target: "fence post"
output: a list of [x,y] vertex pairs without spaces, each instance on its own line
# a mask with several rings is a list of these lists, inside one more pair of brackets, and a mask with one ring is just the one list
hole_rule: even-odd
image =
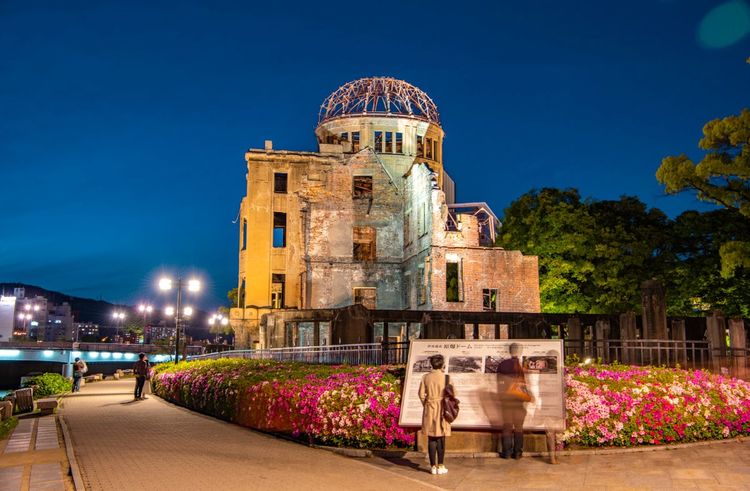
[[719,372],[726,355],[726,335],[725,320],[722,312],[716,311],[706,318],[707,328],[706,337],[709,341],[711,348],[710,353],[713,369],[714,371]]
[[675,343],[675,361],[685,368],[687,361],[686,332],[685,323],[684,319],[673,319],[671,322],[671,338]]
[[601,357],[603,362],[607,363],[611,362],[609,350],[609,343],[610,323],[608,319],[598,319],[595,324],[595,349],[594,357]]
[[622,348],[621,353],[622,358],[620,361],[627,364],[635,361],[633,356],[634,352],[632,348],[626,348],[630,343],[636,339],[636,316],[634,312],[627,312],[620,315],[619,319],[620,321],[620,339]]
[[573,341],[576,342],[577,346],[572,348],[573,354],[575,354],[582,358],[584,357],[583,348],[583,333],[581,328],[580,319],[576,317],[572,317],[568,319],[567,325],[568,333],[568,338]]
[[733,319],[728,319],[728,324],[730,343],[732,375],[736,377],[746,378],[747,372],[747,367],[746,365],[747,357],[746,336],[743,319]]

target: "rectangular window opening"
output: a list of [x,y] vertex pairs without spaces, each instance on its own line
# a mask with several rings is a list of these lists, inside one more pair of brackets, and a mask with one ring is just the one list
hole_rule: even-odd
[[427,279],[425,275],[425,264],[418,264],[418,275],[417,279],[418,289],[418,304],[422,305],[426,303],[427,293]]
[[347,141],[349,141],[349,134],[348,132],[345,132],[341,133],[340,139],[342,142]]
[[352,132],[352,152],[356,152],[360,151],[360,132]]
[[242,222],[242,228],[241,235],[242,233],[241,244],[241,250],[246,250],[247,246],[247,219],[243,219]]
[[274,193],[287,194],[288,173],[274,173]]
[[285,274],[272,274],[271,297],[271,304],[272,308],[277,309],[284,308],[285,302]]
[[373,176],[353,176],[353,198],[358,199],[371,199],[373,192]]
[[461,302],[460,268],[458,262],[446,262],[446,302]]
[[382,153],[383,151],[383,131],[375,131],[374,134],[374,151],[378,153]]
[[354,288],[353,296],[354,298],[354,304],[359,304],[371,310],[375,310],[377,302],[377,288]]
[[424,145],[423,136],[417,136],[417,156],[420,157],[424,157]]
[[385,152],[388,153],[393,153],[393,133],[391,132],[386,132],[385,135]]
[[353,259],[356,261],[366,261],[371,262],[376,260],[376,230],[372,227],[353,227]]
[[399,132],[395,133],[395,153],[399,154],[403,154],[403,133]]
[[286,213],[274,212],[273,237],[273,248],[282,248],[286,247]]
[[497,311],[497,289],[483,289],[483,311]]

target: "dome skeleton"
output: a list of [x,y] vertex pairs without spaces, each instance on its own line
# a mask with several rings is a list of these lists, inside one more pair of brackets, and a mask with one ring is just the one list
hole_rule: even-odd
[[363,115],[389,115],[404,116],[422,120],[440,125],[439,113],[435,104],[427,94],[418,88],[404,81],[388,77],[372,77],[352,81],[342,86],[327,97],[321,106],[319,114],[318,124],[336,118]]

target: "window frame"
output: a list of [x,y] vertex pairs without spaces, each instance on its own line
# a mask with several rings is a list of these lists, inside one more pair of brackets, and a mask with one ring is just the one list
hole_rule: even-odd
[[[274,194],[288,194],[288,173],[284,172],[274,172]],[[281,185],[283,182],[283,186]]]

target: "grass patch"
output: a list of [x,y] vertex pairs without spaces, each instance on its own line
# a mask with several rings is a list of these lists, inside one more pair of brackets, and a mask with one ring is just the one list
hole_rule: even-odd
[[18,423],[18,417],[12,417],[4,421],[0,422],[0,440],[7,439],[10,435],[12,431]]

